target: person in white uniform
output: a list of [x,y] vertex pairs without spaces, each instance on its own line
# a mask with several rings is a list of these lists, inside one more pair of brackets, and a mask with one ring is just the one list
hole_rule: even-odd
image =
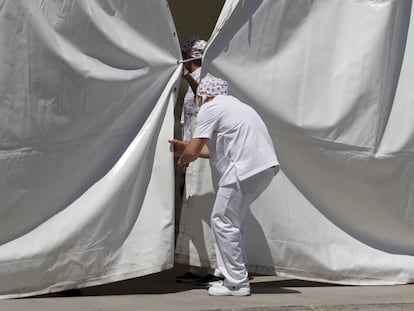
[[[191,36],[186,41],[182,49],[182,55],[185,62],[183,68],[183,77],[188,84],[187,92],[185,93],[181,117],[182,135],[183,141],[190,141],[193,135],[199,106],[196,100],[196,93],[200,78],[202,61],[201,58],[207,43],[206,41],[197,36]],[[188,272],[175,278],[177,282],[192,282],[201,285],[207,285],[215,281],[223,279],[219,269],[210,270],[212,269],[190,266]],[[206,174],[210,173],[210,167],[208,163],[204,163],[205,159],[199,159],[192,164],[186,171],[186,179],[188,175],[200,177],[201,178]],[[184,200],[186,200],[187,195],[191,195],[190,186],[185,182],[185,187]]]
[[197,97],[200,106],[194,135],[190,142],[185,142],[173,139],[169,141],[181,155],[177,163],[177,168],[183,168],[199,157],[209,158],[218,171],[220,178],[216,197],[211,216],[211,225],[216,244],[216,254],[218,266],[225,278],[224,282],[215,284],[209,288],[208,293],[213,296],[243,296],[250,295],[250,287],[244,253],[243,229],[246,212],[249,206],[268,186],[278,171],[279,165],[272,141],[264,122],[253,108],[243,103],[235,97],[228,95],[227,81],[211,76],[203,78],[197,90]]
[[195,59],[184,63],[183,72],[183,77],[187,82],[189,86],[184,97],[181,119],[181,123],[183,130],[183,141],[190,141],[194,130],[196,117],[198,112],[198,106],[195,99],[200,76],[202,63],[201,58],[207,43],[206,41],[194,36],[187,39],[182,50],[184,60],[189,59]]

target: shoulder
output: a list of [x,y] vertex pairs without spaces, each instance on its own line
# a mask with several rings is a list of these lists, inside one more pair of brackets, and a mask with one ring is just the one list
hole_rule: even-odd
[[198,113],[198,118],[202,118],[202,117],[210,115],[215,113],[216,109],[216,105],[213,103],[211,101],[200,106]]
[[245,104],[235,97],[230,95],[219,95],[214,98],[212,102],[216,105],[218,109],[230,109],[230,108],[234,109],[235,106],[240,107],[240,106],[244,106]]
[[239,99],[231,95],[219,95],[215,97],[213,101],[222,102],[235,102],[242,103]]

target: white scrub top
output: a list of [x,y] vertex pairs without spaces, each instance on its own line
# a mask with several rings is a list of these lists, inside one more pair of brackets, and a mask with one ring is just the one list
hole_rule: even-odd
[[279,165],[272,141],[267,129],[263,121],[254,109],[243,103],[233,96],[224,96],[220,95],[200,107],[198,114],[195,132],[192,138],[208,138],[207,146],[209,150],[212,163],[217,169],[220,175],[219,187],[236,182],[236,179],[243,180],[267,169],[270,167]]
[[[189,85],[183,101],[183,106],[181,118],[181,123],[183,127],[183,141],[190,141],[194,132],[195,122],[199,108],[197,103],[195,94]],[[191,74],[194,79],[198,81],[200,77],[201,71],[201,66],[191,73]]]

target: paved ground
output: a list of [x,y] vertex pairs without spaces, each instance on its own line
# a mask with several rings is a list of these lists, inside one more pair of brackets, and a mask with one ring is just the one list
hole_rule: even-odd
[[51,311],[71,311],[75,310],[84,311],[159,310],[184,311],[191,310],[262,311],[268,310],[281,311],[295,310],[302,311],[314,310],[321,311],[335,310],[344,311],[354,310],[405,311],[414,311],[414,285],[365,287],[347,286],[339,286],[274,277],[262,276],[254,277],[251,284],[252,290],[252,297],[209,297],[205,288],[190,284],[175,283],[175,277],[183,272],[185,267],[179,266],[171,270],[131,280],[85,289],[81,291],[83,295],[66,297],[58,294],[23,299],[7,300],[0,301],[0,311],[34,310]]

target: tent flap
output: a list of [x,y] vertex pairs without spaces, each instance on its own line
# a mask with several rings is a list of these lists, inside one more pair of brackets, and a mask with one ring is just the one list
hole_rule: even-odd
[[[414,52],[411,1],[279,1],[228,1],[217,29],[204,57],[203,70],[229,81],[231,94],[254,107],[264,119],[271,133],[281,165],[281,171],[267,190],[251,207],[247,220],[247,253],[251,272],[281,273],[305,279],[347,284],[392,284],[414,282],[413,205],[414,158],[412,151],[414,132],[413,111],[414,95],[408,81],[413,81],[412,63]],[[215,194],[212,185],[203,186],[189,198],[183,212],[181,235],[184,246],[187,242],[191,247],[178,246],[178,260],[196,265],[214,265],[213,246],[202,244],[198,231],[192,225],[203,212],[186,213],[186,209],[198,211],[200,195],[204,197],[203,203]],[[212,234],[207,230],[204,236]]]
[[[174,165],[167,141],[172,135],[174,126],[173,109],[182,69],[176,64],[181,55],[174,25],[166,2],[150,0],[135,2],[101,1],[3,1],[0,10],[0,42],[3,42],[0,55],[0,167],[1,177],[0,196],[2,200],[0,207],[0,298],[19,297],[111,282],[156,272],[173,266],[174,232]],[[153,195],[163,188],[163,196]]]

